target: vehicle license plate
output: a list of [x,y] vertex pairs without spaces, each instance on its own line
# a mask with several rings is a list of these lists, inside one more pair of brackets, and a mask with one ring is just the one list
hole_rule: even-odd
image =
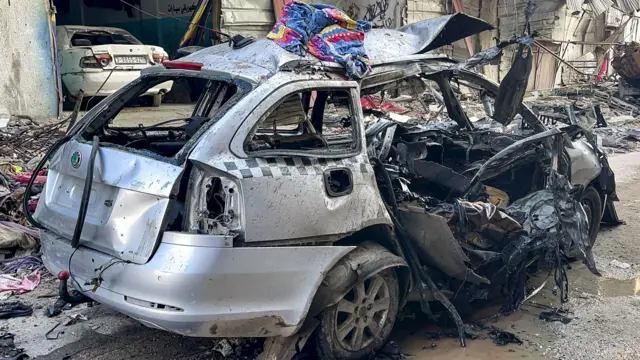
[[143,64],[147,63],[147,58],[143,56],[116,56],[115,59],[117,64]]

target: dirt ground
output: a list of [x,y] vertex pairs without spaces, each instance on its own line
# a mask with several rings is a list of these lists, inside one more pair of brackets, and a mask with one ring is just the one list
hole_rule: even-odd
[[[572,320],[569,324],[548,323],[538,319],[541,310],[537,304],[559,306],[559,298],[552,293],[552,280],[548,281],[546,287],[517,312],[507,317],[495,317],[498,307],[487,307],[474,313],[467,321],[483,320],[487,323],[513,332],[523,341],[522,345],[495,346],[490,339],[469,340],[466,348],[461,348],[456,339],[446,338],[434,341],[431,334],[440,330],[431,325],[421,316],[399,322],[393,336],[407,357],[415,360],[462,359],[492,360],[527,359],[640,359],[640,351],[640,293],[640,249],[636,236],[640,231],[640,152],[613,156],[609,161],[616,174],[620,201],[617,206],[619,216],[627,225],[601,231],[595,251],[596,260],[603,276],[599,278],[589,273],[583,264],[573,263],[568,273],[570,284],[570,301],[568,306]],[[219,359],[215,340],[186,338],[148,328],[101,305],[90,307],[82,305],[67,311],[54,319],[43,316],[43,309],[55,300],[55,280],[44,281],[34,292],[19,297],[34,306],[34,316],[4,320],[3,326],[15,335],[17,346],[23,347],[32,358],[53,360],[72,359],[112,360],[126,358],[137,359]],[[73,314],[84,314],[89,320],[66,325]],[[45,340],[45,334],[56,325],[60,324],[51,334],[56,340]],[[545,279],[543,274],[534,280],[541,284]]]

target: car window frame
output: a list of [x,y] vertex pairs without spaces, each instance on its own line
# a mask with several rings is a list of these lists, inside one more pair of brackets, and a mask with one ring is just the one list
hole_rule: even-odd
[[[364,146],[364,119],[360,105],[360,93],[358,83],[353,81],[333,80],[300,80],[296,81],[289,81],[274,89],[263,97],[247,115],[239,127],[230,143],[230,151],[240,158],[286,157],[297,156],[316,158],[347,158],[356,156],[362,153]],[[244,148],[245,143],[255,132],[264,115],[270,113],[278,105],[291,94],[315,90],[337,90],[344,91],[349,94],[354,130],[353,137],[355,144],[352,150],[336,149],[312,149],[306,150],[272,149],[247,152]]]

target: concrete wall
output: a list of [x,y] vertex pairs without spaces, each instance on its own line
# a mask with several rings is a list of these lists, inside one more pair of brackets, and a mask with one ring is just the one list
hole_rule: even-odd
[[6,107],[11,114],[35,116],[56,116],[58,108],[55,73],[52,52],[50,30],[48,23],[48,11],[45,0],[36,0],[32,1],[0,1],[0,105]]

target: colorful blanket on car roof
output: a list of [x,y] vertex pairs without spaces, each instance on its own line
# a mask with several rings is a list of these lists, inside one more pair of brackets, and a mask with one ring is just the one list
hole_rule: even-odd
[[283,9],[282,14],[267,37],[286,50],[303,57],[307,51],[320,60],[336,62],[344,66],[349,77],[354,78],[362,78],[369,72],[370,68],[364,46],[364,34],[371,29],[371,23],[364,21],[357,21],[353,20],[341,10],[332,6],[323,4],[305,4],[297,0],[293,0],[286,4]]

